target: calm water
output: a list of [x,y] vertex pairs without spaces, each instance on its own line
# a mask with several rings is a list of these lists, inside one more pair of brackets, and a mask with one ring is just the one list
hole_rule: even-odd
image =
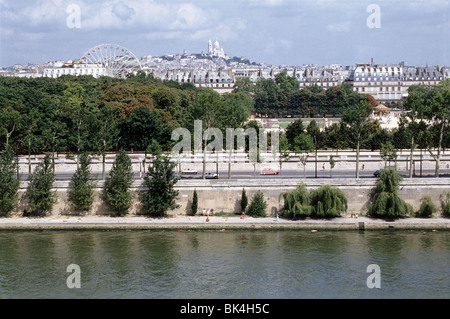
[[[0,236],[0,298],[223,298],[227,299],[246,298],[450,298],[450,232],[369,231],[365,232],[337,231],[333,232],[283,231],[1,231]],[[369,275],[366,267],[371,264],[379,265],[381,272],[381,288],[368,289],[366,282]],[[72,274],[66,270],[69,264],[78,264],[81,270],[81,288],[69,289],[65,281]]]

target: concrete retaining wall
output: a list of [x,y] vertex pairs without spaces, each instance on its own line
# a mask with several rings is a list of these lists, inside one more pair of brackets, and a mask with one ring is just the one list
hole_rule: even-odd
[[[347,194],[349,208],[348,213],[356,213],[364,215],[370,202],[370,195],[375,186],[375,179],[366,180],[344,179],[310,179],[306,180],[298,179],[261,179],[257,180],[180,180],[176,187],[180,194],[177,202],[181,207],[169,213],[173,215],[183,215],[189,212],[194,189],[197,190],[199,200],[198,204],[200,213],[203,209],[212,209],[216,212],[240,212],[240,201],[242,189],[245,188],[249,200],[259,189],[264,193],[268,206],[267,213],[274,214],[281,209],[283,204],[281,194],[292,190],[301,182],[305,182],[308,189],[316,188],[326,184],[339,188]],[[430,196],[435,204],[440,208],[444,192],[450,192],[450,179],[446,178],[418,178],[416,179],[405,179],[400,185],[399,195],[416,210],[420,207],[420,199],[424,196]],[[58,201],[49,215],[72,215],[77,214],[68,200],[68,191],[70,187],[70,182],[57,182],[53,183],[57,194]],[[100,197],[104,182],[99,181],[95,190],[96,196],[93,208],[88,215],[110,215],[111,211],[103,202]],[[129,211],[129,215],[139,215],[141,211],[141,206],[136,195],[133,206]],[[22,199],[19,206],[12,214],[19,215],[25,210],[29,208],[26,200]],[[137,194],[143,191],[142,183],[137,181],[134,185],[134,190]],[[24,195],[28,182],[22,182],[20,192],[20,196]]]

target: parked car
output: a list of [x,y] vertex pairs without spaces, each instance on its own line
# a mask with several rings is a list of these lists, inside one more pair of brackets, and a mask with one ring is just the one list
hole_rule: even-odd
[[197,174],[197,170],[190,168],[186,168],[182,170],[182,174],[195,174],[193,175]]
[[211,172],[207,172],[206,174],[205,172],[205,178],[208,179],[217,179],[219,178],[219,174]]
[[274,169],[270,168],[266,168],[261,171],[262,176],[263,175],[277,175],[279,174],[279,170]]
[[377,170],[373,173],[374,177],[379,178],[380,174],[381,174],[381,170]]

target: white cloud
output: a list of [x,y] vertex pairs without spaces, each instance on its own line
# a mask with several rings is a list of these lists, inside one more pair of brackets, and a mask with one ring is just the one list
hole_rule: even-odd
[[341,22],[333,24],[327,25],[327,30],[335,32],[346,32],[351,30],[351,22],[347,21],[345,22]]
[[192,33],[189,37],[190,39],[194,40],[215,39],[216,37],[222,41],[230,41],[238,39],[240,35],[243,31],[247,29],[247,22],[242,19],[237,18],[235,19],[227,19],[213,26],[204,28],[196,31]]
[[283,0],[248,0],[251,2],[249,3],[257,4],[273,6],[279,5],[283,3],[285,1]]

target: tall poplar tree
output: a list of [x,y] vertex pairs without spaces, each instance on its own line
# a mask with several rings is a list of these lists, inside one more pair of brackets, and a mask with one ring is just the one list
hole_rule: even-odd
[[0,215],[6,215],[14,209],[17,205],[19,201],[18,191],[20,185],[20,181],[17,177],[18,162],[14,152],[10,145],[7,144],[5,149],[0,155]]

